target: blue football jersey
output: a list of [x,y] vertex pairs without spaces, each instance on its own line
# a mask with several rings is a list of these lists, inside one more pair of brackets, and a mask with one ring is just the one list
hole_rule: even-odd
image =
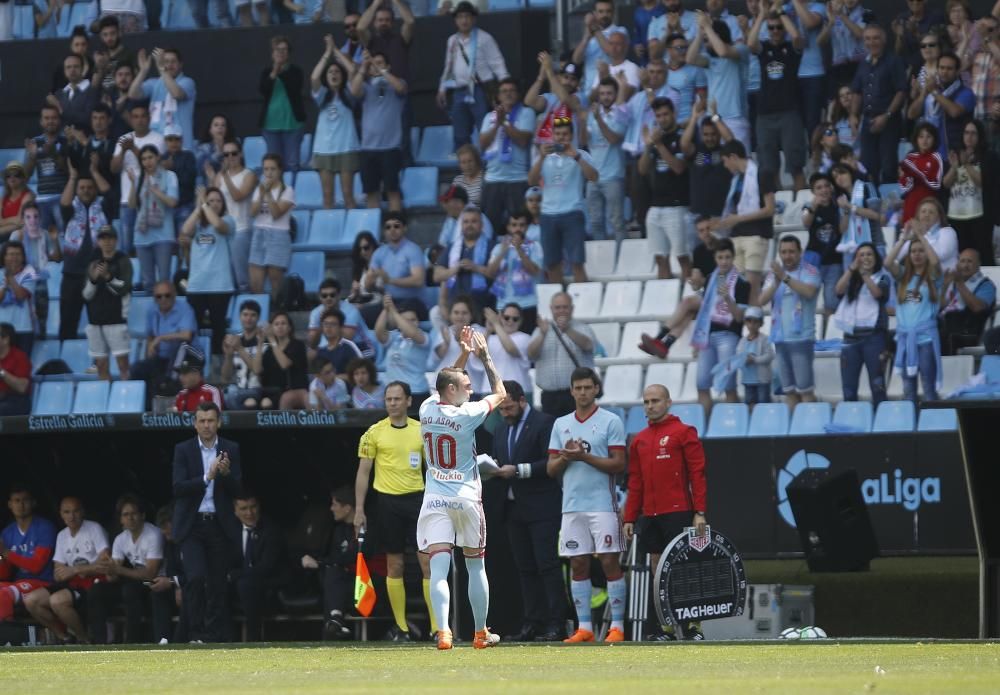
[[[2,540],[8,551],[5,561],[11,565],[13,570],[13,580],[32,579],[53,580],[52,556],[54,552],[56,537],[56,531],[52,521],[35,515],[26,533],[22,534],[15,521],[10,524],[2,531]],[[8,556],[12,554],[28,561],[37,561],[44,557],[46,558],[40,571],[32,572],[19,566]]]

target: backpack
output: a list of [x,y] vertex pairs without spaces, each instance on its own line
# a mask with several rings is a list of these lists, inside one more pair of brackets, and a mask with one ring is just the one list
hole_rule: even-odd
[[293,311],[304,310],[306,307],[306,296],[304,280],[298,274],[289,274],[284,277],[279,297],[279,304],[285,311]]

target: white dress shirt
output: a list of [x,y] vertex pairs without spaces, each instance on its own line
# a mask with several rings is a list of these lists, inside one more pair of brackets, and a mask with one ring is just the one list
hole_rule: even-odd
[[204,513],[215,513],[216,511],[214,500],[214,491],[215,479],[209,480],[208,475],[209,470],[217,455],[218,438],[215,439],[210,446],[206,447],[199,436],[198,443],[203,463],[204,479],[207,483],[205,493],[197,511]]
[[473,31],[477,33],[477,43],[476,52],[473,57],[471,47],[472,33],[468,36],[463,36],[459,33],[451,35],[447,42],[445,64],[440,81],[439,89],[456,88],[468,88],[475,84],[475,78],[467,60],[474,62],[475,74],[481,82],[503,79],[510,76],[505,61],[496,41],[489,33],[474,27]]

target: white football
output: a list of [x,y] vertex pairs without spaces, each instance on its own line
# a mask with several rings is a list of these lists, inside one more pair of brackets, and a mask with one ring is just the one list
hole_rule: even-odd
[[800,634],[798,628],[790,627],[782,631],[779,636],[780,639],[791,640],[796,640],[800,639]]
[[799,630],[800,639],[824,639],[828,636],[822,628],[814,626],[806,626]]

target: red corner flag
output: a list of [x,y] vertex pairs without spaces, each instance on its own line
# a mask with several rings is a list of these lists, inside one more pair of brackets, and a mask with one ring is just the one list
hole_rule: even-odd
[[365,533],[362,528],[358,538],[359,542],[356,563],[356,574],[354,595],[355,607],[359,614],[365,617],[370,616],[376,601],[376,595],[362,551]]

